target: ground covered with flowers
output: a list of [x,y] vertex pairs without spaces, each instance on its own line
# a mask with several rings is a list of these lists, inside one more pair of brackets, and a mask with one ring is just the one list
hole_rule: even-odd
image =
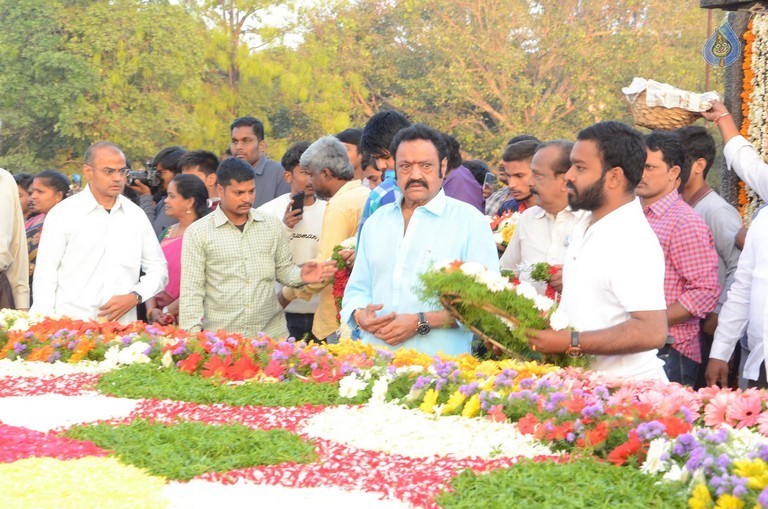
[[250,338],[209,332],[191,335],[172,327],[158,328],[137,322],[126,326],[37,317],[3,310],[0,315],[0,492],[7,507],[205,507],[257,499],[297,508],[328,499],[343,507],[479,507],[507,507],[510,499],[535,507],[768,507],[768,396],[765,392],[706,389],[696,392],[678,385],[611,380],[587,370],[514,361],[483,361],[467,356],[434,358],[406,350],[387,352],[349,341],[326,347],[264,337]]

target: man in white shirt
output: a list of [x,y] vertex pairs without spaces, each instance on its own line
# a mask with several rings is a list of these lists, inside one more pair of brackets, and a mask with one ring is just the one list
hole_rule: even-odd
[[575,326],[575,331],[561,330],[531,331],[529,339],[533,349],[545,353],[567,353],[574,356],[587,354],[596,356],[591,368],[622,378],[666,380],[662,361],[656,357],[657,349],[664,345],[667,335],[666,304],[663,285],[665,273],[663,253],[656,237],[646,220],[634,190],[643,174],[646,158],[645,141],[639,132],[619,122],[600,122],[581,131],[571,153],[571,167],[565,177],[569,190],[569,203],[573,209],[591,211],[591,220],[585,232],[577,232],[568,249],[563,270],[563,292],[560,306]]
[[86,150],[83,171],[89,182],[81,192],[58,204],[47,215],[38,251],[34,280],[35,300],[32,311],[55,316],[68,316],[79,319],[104,319],[125,324],[136,320],[136,306],[161,291],[168,282],[167,264],[148,218],[142,210],[122,195],[128,172],[125,156],[117,146],[109,142],[96,142]]
[[[310,142],[298,142],[290,146],[280,161],[285,171],[285,180],[291,185],[291,191],[268,202],[257,209],[282,220],[288,236],[288,241],[294,264],[301,265],[318,257],[319,250],[319,241],[327,201],[317,199],[307,171],[300,167],[300,157],[309,146]],[[284,307],[289,334],[298,339],[314,339],[312,332],[313,319],[319,303],[319,294],[313,294],[310,301],[299,298],[289,302],[281,295],[282,285],[277,284],[278,299]],[[304,196],[301,208],[297,208],[293,197],[303,192]]]
[[18,187],[12,175],[5,170],[0,168],[0,309],[7,308],[25,309],[29,307],[29,282],[28,255],[23,216],[19,198]]
[[574,143],[562,140],[544,142],[537,150],[531,161],[531,192],[536,198],[538,204],[524,211],[519,220],[511,240],[500,261],[501,267],[519,272],[519,278],[530,281],[530,271],[533,264],[544,262],[554,265],[562,265],[565,258],[566,250],[577,227],[583,229],[587,211],[573,211],[568,204],[568,190],[565,179],[565,175],[570,167],[570,154]]

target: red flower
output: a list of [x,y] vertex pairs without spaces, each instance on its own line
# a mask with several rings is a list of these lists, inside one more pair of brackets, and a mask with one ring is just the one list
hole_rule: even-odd
[[666,429],[666,434],[671,438],[675,438],[684,433],[690,432],[692,428],[691,424],[680,418],[672,416],[667,416],[663,417],[660,417],[655,420],[665,425]]
[[644,455],[644,450],[642,441],[638,437],[637,433],[634,430],[629,433],[629,437],[628,441],[618,446],[610,452],[607,458],[610,462],[618,466],[624,465],[630,457],[637,456],[639,464],[640,455]]
[[608,427],[606,421],[600,421],[594,428],[586,431],[584,438],[577,441],[577,445],[580,447],[596,447],[603,443],[606,439],[608,434]]
[[547,434],[545,438],[552,440],[565,440],[567,435],[574,431],[574,425],[573,421],[568,421],[558,425],[553,425],[553,427]]
[[532,413],[528,413],[516,423],[519,431],[524,434],[533,434],[539,422],[538,418]]
[[500,403],[491,407],[487,413],[488,417],[495,422],[507,422],[507,417],[503,411],[503,407]]
[[194,352],[185,359],[179,362],[178,367],[180,370],[186,372],[190,374],[195,374],[203,358],[198,352]]
[[214,376],[222,378],[226,377],[226,373],[232,362],[231,355],[223,359],[219,356],[212,356],[203,366],[202,376],[205,378]]
[[257,374],[260,368],[257,364],[255,364],[251,358],[247,356],[241,356],[234,364],[226,369],[226,378],[233,380],[247,380],[255,377]]
[[285,372],[286,368],[279,361],[272,359],[268,364],[264,370],[264,374],[271,377],[275,378],[279,378]]

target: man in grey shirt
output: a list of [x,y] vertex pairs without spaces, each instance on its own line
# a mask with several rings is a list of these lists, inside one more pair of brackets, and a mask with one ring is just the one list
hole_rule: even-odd
[[254,168],[256,192],[253,208],[257,208],[277,197],[290,192],[290,186],[283,178],[284,170],[280,163],[269,159],[265,152],[266,145],[264,139],[264,127],[261,121],[251,116],[237,118],[231,125],[231,142],[230,149],[234,157],[245,160]]
[[[706,182],[706,177],[713,163],[716,153],[715,142],[705,128],[698,126],[689,126],[677,130],[676,132],[683,146],[685,154],[685,163],[690,169],[690,175],[681,192],[683,199],[700,215],[711,231],[718,256],[719,274],[719,282],[722,292],[713,312],[707,315],[701,324],[703,357],[705,366],[713,336],[718,322],[718,316],[724,303],[733,280],[741,252],[735,243],[736,236],[742,226],[742,221],[738,211],[711,188]],[[705,381],[700,380],[703,386]]]

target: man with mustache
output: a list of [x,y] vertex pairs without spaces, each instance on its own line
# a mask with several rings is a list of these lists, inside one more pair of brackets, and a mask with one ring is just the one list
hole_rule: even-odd
[[256,191],[253,170],[244,160],[232,157],[221,163],[217,171],[217,192],[221,199],[217,209],[188,227],[183,238],[179,326],[189,331],[212,330],[223,330],[254,338],[261,331],[274,338],[288,337],[288,330],[284,312],[275,294],[275,281],[293,287],[329,280],[334,271],[333,263],[309,261],[298,267],[293,262],[284,227],[279,218],[252,209]]
[[418,295],[419,275],[436,263],[453,260],[481,263],[491,270],[498,270],[498,260],[492,234],[485,217],[475,207],[446,196],[442,186],[447,167],[448,151],[443,133],[422,124],[415,124],[398,132],[393,139],[389,152],[393,156],[398,185],[404,194],[402,198],[381,208],[369,218],[362,232],[355,263],[344,297],[341,319],[359,333],[362,341],[381,347],[412,348],[431,355],[440,351],[451,355],[470,352],[472,333],[462,328],[458,328],[455,321],[439,304],[423,302]]
[[563,292],[560,306],[575,326],[573,331],[548,329],[528,332],[532,349],[545,353],[567,353],[572,356],[593,355],[592,369],[625,378],[666,380],[663,363],[656,355],[657,349],[664,345],[667,335],[666,305],[664,291],[664,258],[659,242],[644,215],[634,190],[642,176],[646,159],[645,143],[640,132],[618,122],[601,122],[580,131],[571,153],[571,166],[565,177],[569,191],[568,201],[572,209],[591,211],[590,219],[585,231],[576,232],[569,246],[563,268]]
[[565,175],[570,167],[570,153],[574,143],[563,140],[555,140],[543,143],[539,146],[530,162],[531,176],[528,183],[531,192],[536,199],[537,205],[525,210],[520,217],[512,238],[500,261],[501,267],[517,271],[522,279],[530,280],[530,269],[533,264],[542,262],[562,266],[567,248],[576,228],[582,227],[587,211],[575,211],[568,205],[568,189],[566,185]]

